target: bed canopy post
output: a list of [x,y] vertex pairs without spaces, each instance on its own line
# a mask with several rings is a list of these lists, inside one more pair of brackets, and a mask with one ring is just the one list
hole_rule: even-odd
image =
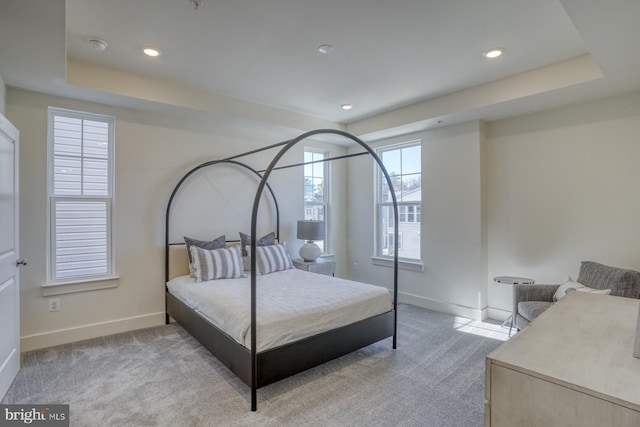
[[257,411],[257,403],[258,374],[257,365],[257,354],[256,305],[257,267],[256,263],[257,231],[257,217],[261,196],[267,183],[269,176],[285,153],[302,140],[317,134],[336,134],[352,140],[364,148],[374,159],[384,175],[392,197],[394,217],[394,262],[393,281],[394,285],[393,296],[394,319],[393,324],[393,349],[397,348],[397,313],[398,291],[398,235],[399,229],[397,200],[391,178],[379,156],[365,143],[355,136],[343,131],[331,129],[320,129],[307,132],[287,142],[274,158],[262,175],[262,178],[258,186],[254,200],[251,221],[251,246],[250,250],[251,274],[251,401],[251,411]]

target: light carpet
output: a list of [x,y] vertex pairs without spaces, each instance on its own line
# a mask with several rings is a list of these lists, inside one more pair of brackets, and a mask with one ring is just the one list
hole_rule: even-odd
[[398,313],[398,349],[392,350],[390,338],[340,358],[258,390],[258,412],[250,412],[250,389],[231,373],[177,324],[157,327],[23,353],[21,370],[2,403],[70,404],[71,426],[413,426],[482,426],[484,418],[484,357],[501,343],[497,340],[457,331],[454,316],[402,304]]

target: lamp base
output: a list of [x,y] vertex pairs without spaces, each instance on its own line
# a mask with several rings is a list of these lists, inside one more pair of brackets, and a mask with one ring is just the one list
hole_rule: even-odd
[[315,261],[321,254],[321,249],[314,242],[308,242],[302,246],[299,251],[299,255],[301,256],[304,261],[311,262]]

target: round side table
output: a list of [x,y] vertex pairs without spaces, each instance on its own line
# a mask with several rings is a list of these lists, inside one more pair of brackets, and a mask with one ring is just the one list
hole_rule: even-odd
[[[530,285],[535,283],[535,280],[529,278],[510,276],[496,276],[493,280],[497,283],[512,285],[519,284],[526,284]],[[509,322],[509,332],[508,336],[510,337],[512,329],[514,325],[514,312],[501,324],[504,326]]]

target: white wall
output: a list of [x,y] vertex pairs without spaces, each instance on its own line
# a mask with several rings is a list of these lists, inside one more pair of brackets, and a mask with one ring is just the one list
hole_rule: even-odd
[[490,278],[497,275],[514,275],[534,278],[537,283],[561,283],[569,276],[576,280],[581,260],[590,260],[640,271],[640,200],[638,187],[640,180],[640,92],[569,107],[494,122],[487,125],[486,162],[488,229],[488,283],[489,307],[510,311],[512,294],[510,287],[493,283]]
[[[572,106],[483,124],[475,122],[441,128],[386,141],[378,141],[374,145],[408,141],[419,136],[423,142],[423,193],[422,236],[424,273],[400,270],[400,300],[446,312],[474,317],[506,318],[512,309],[512,288],[492,282],[495,275],[531,276],[538,283],[560,283],[570,276],[576,280],[581,261],[590,260],[640,271],[640,201],[637,188],[640,178],[640,92]],[[371,159],[359,158],[350,161],[348,173],[349,209],[349,266],[358,263],[358,271],[350,270],[352,279],[389,286],[392,278],[390,268],[372,265],[373,242],[373,165]]]
[[[401,270],[399,276],[400,300],[422,306],[478,319],[482,317],[487,304],[486,265],[483,261],[483,225],[481,168],[482,164],[482,126],[478,121],[436,129],[373,143],[374,147],[420,139],[422,143],[423,190],[421,239],[424,268],[423,272]],[[368,156],[355,158],[349,161],[348,176],[349,215],[348,246],[348,260],[351,267],[351,279],[392,287],[392,267],[372,265],[371,257],[374,253],[374,226],[372,214],[375,200],[373,183],[374,161]],[[355,262],[358,266],[357,271],[352,267]]]
[[[21,139],[20,177],[21,189],[21,256],[29,259],[29,265],[21,274],[21,333],[23,350],[57,344],[164,323],[164,213],[170,193],[180,177],[190,168],[201,163],[288,139],[292,136],[252,133],[225,121],[201,120],[166,116],[78,101],[9,88],[7,92],[7,115],[20,131]],[[42,294],[41,285],[45,283],[46,198],[47,106],[53,106],[115,116],[115,233],[116,273],[121,277],[117,288],[60,295],[61,311],[47,312],[47,299]],[[274,172],[270,181],[278,198],[281,211],[281,238],[289,243],[291,254],[295,255],[300,244],[295,237],[295,221],[303,215],[303,173],[301,167]],[[246,227],[229,231],[211,217],[211,228],[203,238],[241,231],[249,232],[250,204],[246,209]],[[263,169],[277,152],[271,150],[245,159],[254,167]],[[281,164],[301,162],[303,146],[299,144],[281,160]],[[345,204],[335,203],[334,215],[338,218],[346,217]],[[330,236],[337,248],[345,248],[343,233]],[[237,178],[230,178],[229,187],[235,188]],[[345,149],[333,147],[334,154],[340,154]],[[336,166],[338,172],[344,176],[344,167]],[[346,196],[336,191],[337,200]],[[337,225],[336,231],[342,231],[345,225]],[[211,182],[210,189],[220,188]]]
[[[640,142],[640,92],[584,104],[490,123],[470,122],[377,142],[373,146],[421,138],[423,142],[423,190],[422,239],[424,272],[400,270],[400,300],[473,318],[485,317],[505,318],[511,308],[511,287],[492,283],[495,275],[523,275],[554,284],[578,273],[580,260],[591,260],[640,270],[640,205],[636,188],[640,178]],[[23,346],[24,350],[161,323],[163,319],[163,249],[164,211],[169,194],[180,175],[201,162],[291,138],[252,133],[226,121],[208,121],[159,115],[60,98],[8,88],[5,114],[21,131],[21,254],[30,261],[21,281]],[[46,122],[48,105],[116,116],[116,266],[120,278],[119,288],[61,295],[62,311],[50,313],[40,287],[45,282],[46,182]],[[393,269],[373,265],[373,160],[367,156],[332,163],[331,193],[332,251],[336,256],[339,276],[390,287]],[[301,242],[295,240],[295,221],[302,216],[302,169],[293,169],[275,174],[272,182],[282,208],[282,239],[288,241],[294,257]],[[309,141],[310,146],[330,149],[333,155],[344,154],[345,148]],[[283,162],[301,161],[303,146],[296,146]],[[274,153],[267,152],[248,162],[263,168]]]

